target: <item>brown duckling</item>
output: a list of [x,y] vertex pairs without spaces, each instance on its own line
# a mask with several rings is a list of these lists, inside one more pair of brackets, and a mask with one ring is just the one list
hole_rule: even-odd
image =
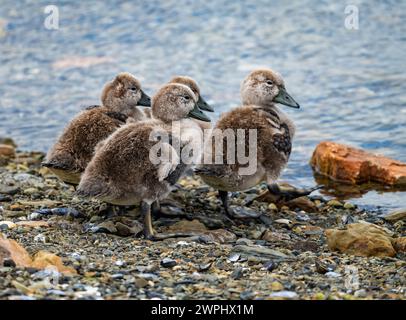
[[[200,128],[191,118],[209,122],[210,120],[197,106],[198,99],[187,86],[179,84],[166,84],[154,96],[152,100],[152,119],[135,124],[129,123],[114,132],[96,151],[95,155],[87,167],[83,175],[77,191],[78,195],[88,197],[93,197],[111,204],[120,205],[133,205],[140,204],[141,211],[144,217],[144,234],[146,238],[153,239],[171,237],[177,235],[154,235],[151,219],[151,206],[168,195],[187,168],[184,162],[180,160],[183,149],[190,141],[190,136],[195,135],[182,134],[192,129],[202,132]],[[171,160],[151,161],[151,150],[156,147],[157,142],[150,138],[152,134],[159,136],[169,136],[170,139],[162,143],[159,154],[170,156]],[[172,130],[174,125],[179,125],[184,132],[177,134],[177,130]],[[179,151],[172,146],[179,144]]]
[[[226,145],[223,146],[223,160],[221,164],[202,164],[195,169],[195,173],[201,176],[204,182],[218,190],[226,212],[231,217],[239,215],[229,208],[228,199],[228,191],[243,191],[255,186],[263,181],[267,181],[269,192],[282,194],[287,198],[293,198],[309,194],[315,189],[304,190],[292,193],[282,191],[275,182],[287,164],[291,152],[293,139],[295,132],[295,127],[291,119],[276,106],[277,103],[294,108],[299,108],[299,104],[287,93],[283,79],[279,74],[269,69],[261,69],[251,72],[243,82],[241,87],[242,105],[222,115],[216,124],[213,130],[220,129],[222,133],[229,128],[234,133],[234,137],[238,136],[237,129],[246,129],[245,138],[248,138],[248,129],[254,129],[257,134],[257,142],[255,156],[249,159],[257,164],[251,173],[241,173],[241,169],[247,167],[247,164],[240,164],[237,159],[236,164],[228,163]],[[205,153],[215,154],[215,143],[209,140],[205,147]],[[245,140],[245,150],[249,149],[249,143]],[[237,150],[237,139],[232,142]]]
[[66,126],[62,134],[48,153],[43,166],[47,167],[61,179],[65,182],[69,184],[77,185],[80,180],[80,176],[93,156],[96,145],[101,141],[105,139],[122,125],[126,123],[127,119],[134,121],[140,121],[146,118],[141,110],[136,106],[150,106],[150,98],[142,91],[140,83],[134,76],[126,72],[118,74],[115,78],[104,86],[101,97],[102,106],[92,106],[81,112]]

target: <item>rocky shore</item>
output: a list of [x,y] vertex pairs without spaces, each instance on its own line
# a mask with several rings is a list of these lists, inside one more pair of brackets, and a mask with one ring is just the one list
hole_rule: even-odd
[[265,185],[245,193],[235,193],[232,200],[235,205],[250,202],[249,208],[255,212],[252,218],[230,220],[224,216],[215,192],[192,175],[179,181],[179,187],[164,204],[164,215],[153,218],[156,231],[186,231],[192,233],[192,237],[153,242],[142,239],[138,208],[122,208],[117,216],[102,202],[80,199],[74,195],[74,188],[62,183],[40,164],[44,156],[42,153],[14,152],[13,146],[4,148],[0,159],[0,299],[288,299],[406,299],[405,211],[400,211],[384,216],[379,210],[367,211],[337,199],[325,199],[319,196],[305,197],[286,203],[280,203],[265,192]]

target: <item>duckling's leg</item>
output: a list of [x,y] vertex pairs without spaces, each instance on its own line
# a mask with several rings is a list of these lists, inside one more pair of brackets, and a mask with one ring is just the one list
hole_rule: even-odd
[[222,202],[226,214],[229,218],[233,218],[234,217],[232,213],[230,210],[228,200],[228,191],[218,190],[219,197]]
[[152,205],[149,204],[143,201],[142,201],[140,205],[141,214],[143,215],[144,219],[144,230],[143,230],[145,238],[152,241],[164,240],[170,238],[187,237],[193,236],[197,235],[193,233],[180,233],[160,234],[156,234],[153,228],[152,224],[151,211],[151,207],[154,206],[156,207],[157,205],[153,203]]
[[150,239],[154,237],[154,231],[152,226],[151,209],[151,205],[143,201],[142,201],[140,205],[141,214],[142,214],[144,221],[144,227],[143,232],[146,239]]
[[226,191],[219,190],[219,196],[223,204],[224,209],[226,214],[228,218],[233,219],[238,218],[242,219],[247,218],[258,218],[262,213],[256,211],[244,206],[243,207],[239,206],[235,206],[231,207],[228,202],[228,192]]
[[279,200],[287,202],[299,197],[306,196],[310,194],[314,191],[322,188],[324,186],[318,186],[306,189],[302,188],[295,188],[283,189],[276,183],[271,183],[267,185],[267,186],[270,193],[277,196],[281,196]]

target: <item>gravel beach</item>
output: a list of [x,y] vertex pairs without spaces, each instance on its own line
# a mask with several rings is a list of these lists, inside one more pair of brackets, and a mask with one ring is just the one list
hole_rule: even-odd
[[154,217],[154,227],[159,232],[189,232],[192,236],[153,242],[143,239],[138,208],[122,208],[115,216],[106,204],[76,197],[74,187],[63,184],[46,169],[39,166],[45,154],[33,152],[18,152],[13,159],[0,159],[0,234],[6,239],[16,240],[32,257],[40,251],[54,253],[71,272],[61,272],[54,268],[20,267],[5,254],[0,269],[0,299],[240,299],[244,300],[261,299],[405,299],[406,267],[404,247],[391,256],[357,256],[331,250],[327,243],[325,229],[344,229],[346,225],[362,222],[371,223],[381,228],[395,240],[405,236],[404,213],[386,220],[378,210],[365,211],[350,203],[318,196],[304,197],[289,203],[273,203],[264,185],[247,192],[233,194],[232,203],[238,205],[248,202],[252,218],[230,220],[224,215],[216,193],[194,176],[188,176],[178,182],[178,188],[163,205],[163,215]]

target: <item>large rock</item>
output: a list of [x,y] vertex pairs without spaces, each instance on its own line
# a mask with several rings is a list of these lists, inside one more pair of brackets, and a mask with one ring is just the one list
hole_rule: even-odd
[[345,145],[326,141],[320,143],[316,148],[311,159],[310,163],[315,171],[334,180],[344,182],[355,184],[370,182],[375,182],[388,185],[399,186],[406,186],[406,164],[383,156],[377,155]]
[[392,240],[391,236],[386,229],[370,223],[364,222],[349,224],[346,230],[332,229],[327,229],[325,232],[330,250],[337,251],[348,254],[360,256],[373,256],[382,257],[386,256],[393,257],[396,253],[394,248],[392,245]]

